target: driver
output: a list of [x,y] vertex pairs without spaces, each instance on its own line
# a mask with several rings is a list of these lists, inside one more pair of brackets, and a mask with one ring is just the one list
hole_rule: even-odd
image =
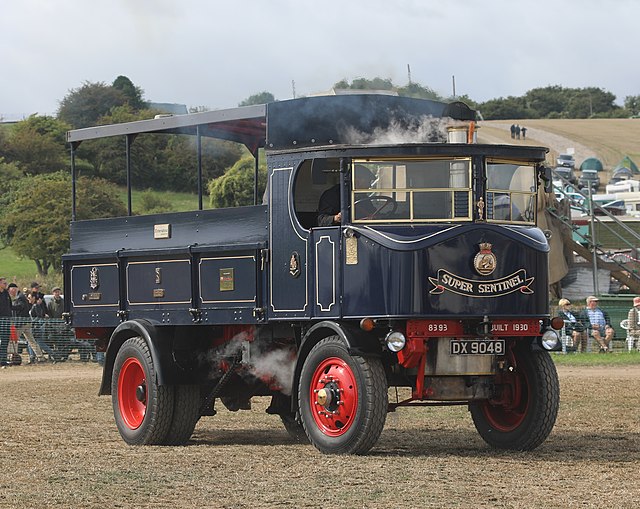
[[[328,226],[339,225],[341,222],[340,189],[339,183],[323,192],[319,201],[317,216],[317,222],[318,226]],[[361,165],[354,166],[356,189],[370,189],[371,183],[375,180],[375,176],[371,173],[369,169]],[[369,203],[363,203],[359,204],[359,211],[367,206],[371,207],[371,213],[375,212],[375,208]]]

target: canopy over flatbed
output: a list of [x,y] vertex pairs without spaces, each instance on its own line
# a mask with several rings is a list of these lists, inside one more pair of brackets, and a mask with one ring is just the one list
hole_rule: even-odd
[[341,96],[323,96],[302,98],[244,107],[174,116],[162,116],[153,119],[73,130],[67,133],[67,141],[77,146],[82,141],[114,136],[128,136],[146,133],[180,134],[199,135],[242,143],[255,155],[257,148],[281,149],[351,143],[354,132],[369,138],[379,131],[392,128],[409,130],[414,129],[428,118],[448,118],[465,121],[474,120],[476,113],[463,103],[457,102],[449,104],[430,100],[375,94],[352,94]]

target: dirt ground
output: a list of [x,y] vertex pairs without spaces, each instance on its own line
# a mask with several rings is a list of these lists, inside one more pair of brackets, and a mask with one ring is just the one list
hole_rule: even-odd
[[97,365],[77,363],[16,367],[0,370],[0,507],[58,507],[109,508],[113,507],[324,508],[458,507],[462,508],[527,507],[631,507],[640,499],[640,367],[584,368],[560,367],[561,405],[557,424],[548,440],[537,451],[526,453],[501,452],[489,449],[476,433],[465,407],[403,409],[389,415],[379,443],[364,457],[323,456],[309,445],[291,443],[278,418],[264,413],[268,400],[254,397],[254,410],[234,413],[222,410],[214,417],[204,417],[198,424],[190,444],[184,447],[130,447],[121,440],[114,424],[110,397],[97,397],[101,370]]

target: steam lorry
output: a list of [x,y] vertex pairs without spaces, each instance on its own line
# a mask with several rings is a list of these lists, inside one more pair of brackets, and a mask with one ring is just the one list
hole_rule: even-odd
[[[63,257],[66,304],[65,317],[79,338],[93,339],[106,354],[99,394],[111,395],[116,426],[126,444],[186,444],[199,419],[214,416],[221,405],[234,412],[250,409],[252,396],[271,397],[267,412],[278,416],[289,434],[329,454],[364,454],[376,445],[388,413],[407,406],[465,405],[480,436],[492,447],[515,450],[533,450],[547,438],[555,423],[559,401],[559,383],[550,352],[561,348],[558,332],[562,325],[550,317],[548,294],[548,241],[536,222],[536,195],[551,188],[550,170],[544,166],[547,148],[476,143],[475,112],[463,104],[372,94],[309,97],[224,110],[152,118],[148,120],[68,131],[73,179],[73,203],[70,252]],[[199,210],[134,216],[130,199],[137,169],[131,156],[137,138],[152,135],[191,137],[194,142],[193,166],[179,171],[198,173]],[[85,144],[113,136],[124,139],[123,166],[128,186],[128,216],[82,221],[76,217],[76,159]],[[202,145],[209,137],[243,144],[255,158],[254,205],[219,209],[203,208]],[[318,226],[319,204],[327,190],[332,190],[336,209],[329,224]],[[259,187],[259,160],[266,160],[267,184],[264,193]]]

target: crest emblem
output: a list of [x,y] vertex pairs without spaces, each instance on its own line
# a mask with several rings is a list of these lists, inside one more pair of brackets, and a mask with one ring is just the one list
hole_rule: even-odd
[[99,271],[97,267],[92,267],[89,274],[90,278],[89,286],[94,291],[99,288],[100,284],[99,279]]
[[473,262],[475,270],[481,275],[485,276],[493,273],[497,265],[497,259],[495,255],[491,250],[493,246],[489,243],[479,243],[480,252],[475,255]]
[[291,255],[289,266],[289,273],[293,278],[297,278],[300,274],[300,258],[298,252],[294,251]]

